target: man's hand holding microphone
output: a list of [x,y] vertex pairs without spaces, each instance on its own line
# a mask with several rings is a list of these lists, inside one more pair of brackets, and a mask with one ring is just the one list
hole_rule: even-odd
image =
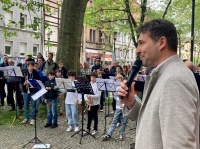
[[121,84],[121,86],[118,91],[118,96],[121,97],[122,100],[121,101],[122,104],[125,104],[128,109],[132,109],[133,106],[135,102],[135,89],[134,91],[135,82],[133,82],[134,79],[139,71],[142,64],[142,61],[139,59],[137,59],[134,63],[132,67],[131,72],[127,80],[124,80]]

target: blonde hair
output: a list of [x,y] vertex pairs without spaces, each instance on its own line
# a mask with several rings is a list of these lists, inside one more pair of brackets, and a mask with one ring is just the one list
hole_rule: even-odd
[[123,80],[123,76],[120,74],[119,73],[116,77],[116,79],[120,79]]

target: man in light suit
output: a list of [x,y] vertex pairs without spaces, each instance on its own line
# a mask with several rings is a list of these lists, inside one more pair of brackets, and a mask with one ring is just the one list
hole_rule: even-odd
[[169,21],[162,19],[155,19],[144,24],[139,27],[140,36],[138,40],[138,46],[136,51],[142,61],[143,66],[155,68],[146,79],[142,102],[135,98],[134,87],[134,83],[132,83],[130,90],[126,85],[127,81],[122,82],[118,95],[123,97],[122,102],[126,105],[124,108],[124,115],[133,120],[137,120],[137,126],[135,146],[136,149],[199,149],[199,91],[193,74],[192,73],[179,58],[177,54],[177,34],[175,26]]

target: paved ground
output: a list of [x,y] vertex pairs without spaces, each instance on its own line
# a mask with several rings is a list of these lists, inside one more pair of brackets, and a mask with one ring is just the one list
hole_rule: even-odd
[[[54,129],[48,128],[46,128],[42,127],[46,124],[46,120],[43,114],[43,117],[41,112],[38,116],[37,127],[37,134],[38,138],[46,144],[50,144],[52,149],[95,149],[130,149],[130,144],[133,143],[135,134],[135,129],[133,129],[135,126],[135,122],[133,122],[129,120],[127,124],[126,130],[125,137],[123,141],[119,141],[118,138],[118,128],[116,128],[115,133],[114,131],[113,138],[117,140],[102,141],[102,137],[98,137],[101,136],[104,130],[104,112],[99,112],[99,132],[96,139],[90,136],[86,136],[82,138],[82,144],[79,144],[80,139],[80,135],[78,134],[73,137],[70,136],[74,134],[74,132],[66,132],[67,124],[66,118],[60,117],[59,118],[59,127]],[[0,127],[0,149],[20,149],[27,143],[34,138],[35,133],[34,128],[34,126],[31,126],[27,124],[26,126],[20,125],[11,125]],[[24,148],[29,149],[33,148],[34,143],[30,143]],[[111,116],[107,118],[107,129],[110,128],[108,124],[113,116]],[[14,122],[16,123],[20,123],[18,120]],[[84,121],[85,125],[83,126],[86,126],[86,121]],[[81,118],[80,120],[80,125],[81,123]],[[11,122],[12,124],[12,119]]]

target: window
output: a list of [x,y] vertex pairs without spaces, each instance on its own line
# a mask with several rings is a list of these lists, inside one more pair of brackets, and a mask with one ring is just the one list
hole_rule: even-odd
[[96,36],[95,35],[95,30],[93,30],[93,42],[97,41],[95,39]]
[[117,35],[116,41],[119,41],[120,43],[121,39],[121,34],[119,32]]
[[99,42],[102,43],[102,33],[103,32],[99,31]]
[[20,13],[20,28],[24,29],[26,27],[27,21],[27,16],[24,14]]
[[119,50],[121,49],[117,48],[115,49],[116,57],[119,57],[119,52],[120,54]]
[[92,39],[93,31],[94,30],[90,29],[90,42],[92,42]]
[[95,37],[96,39],[96,36],[95,33],[96,35],[95,30],[91,29],[90,29],[90,42],[95,42],[96,41]]
[[124,33],[123,38],[123,42],[126,42],[126,35]]
[[36,17],[34,17],[33,24],[33,30],[36,31],[38,30],[38,22]]
[[21,42],[20,45],[20,56],[25,56],[25,54],[27,50],[27,43],[25,43]]
[[5,12],[5,26],[10,27],[12,27],[12,24],[10,24],[13,20],[13,12],[11,11],[9,12]]
[[33,56],[37,56],[38,51],[39,47],[39,45],[38,44],[34,44],[33,47]]
[[105,34],[105,37],[104,42],[107,43],[109,42],[108,36]]
[[11,55],[12,48],[13,46],[13,42],[11,41],[5,41],[5,54],[7,55]]

